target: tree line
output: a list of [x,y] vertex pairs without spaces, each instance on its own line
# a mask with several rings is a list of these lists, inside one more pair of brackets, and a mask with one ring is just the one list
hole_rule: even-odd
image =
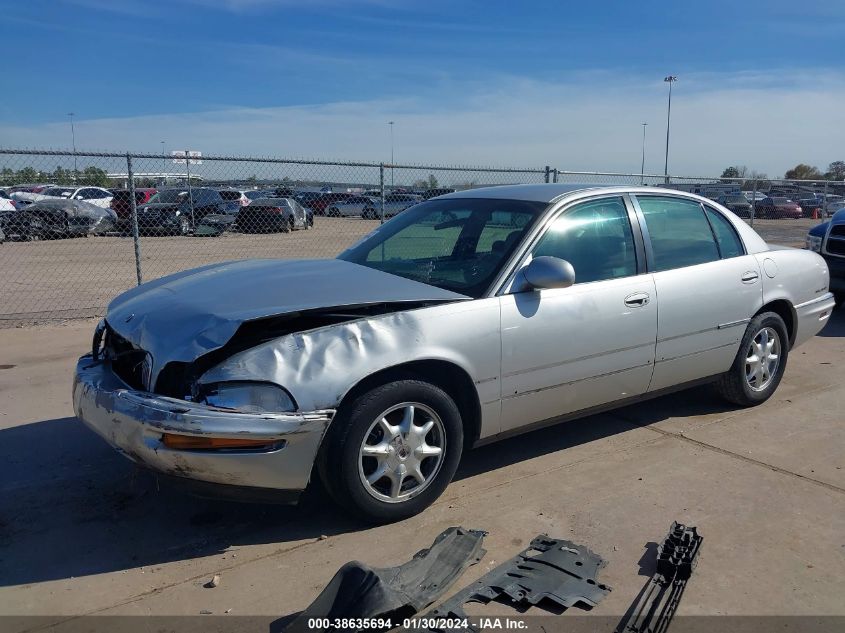
[[[816,166],[800,163],[785,172],[783,178],[789,180],[816,180],[845,181],[845,161],[833,161],[828,166],[827,171],[823,172]],[[721,179],[744,179],[748,181],[765,181],[769,179],[767,174],[751,170],[744,166],[728,166],[721,174]]]
[[94,166],[89,166],[79,170],[67,169],[58,166],[53,172],[38,170],[32,167],[25,167],[19,170],[14,170],[7,167],[0,170],[0,183],[5,187],[28,183],[54,183],[58,185],[71,185],[108,187],[111,183],[106,171]]

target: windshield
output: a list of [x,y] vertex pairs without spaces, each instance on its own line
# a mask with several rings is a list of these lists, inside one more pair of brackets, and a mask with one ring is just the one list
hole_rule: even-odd
[[740,195],[734,195],[730,196],[727,196],[726,201],[730,203],[747,203],[747,201],[744,196]]
[[188,199],[188,190],[179,190],[175,189],[173,190],[166,190],[160,191],[150,198],[149,203],[180,203]]
[[379,228],[357,244],[340,254],[337,258],[477,298],[485,293],[504,264],[547,205],[546,203],[511,200],[479,199],[449,199],[430,201],[413,206]]

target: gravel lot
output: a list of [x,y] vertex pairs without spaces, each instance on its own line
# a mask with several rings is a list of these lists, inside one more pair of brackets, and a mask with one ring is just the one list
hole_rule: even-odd
[[[0,246],[0,327],[25,321],[102,315],[104,307],[115,295],[135,285],[136,279],[133,241],[126,237],[91,237],[37,242],[7,242]],[[256,257],[306,258],[332,257],[378,226],[378,222],[353,218],[330,218],[318,217],[313,229],[288,233],[249,235],[229,233],[219,237],[141,237],[141,258],[144,280],[213,262]],[[806,220],[757,220],[754,227],[771,243],[802,247],[807,231],[814,221]]]
[[[75,357],[89,349],[93,321],[0,331],[3,364],[0,368],[0,614],[46,616],[47,620],[5,620],[6,630],[30,629],[48,622],[69,620],[67,629],[82,631],[90,621],[71,620],[79,615],[197,615],[205,611],[224,617],[261,615],[275,621],[303,609],[343,563],[357,558],[377,567],[403,563],[447,527],[457,525],[488,530],[485,559],[459,578],[455,591],[522,549],[536,535],[543,532],[588,546],[609,562],[599,577],[614,590],[592,613],[618,621],[650,575],[649,544],[661,540],[674,519],[698,526],[705,539],[700,562],[681,603],[679,614],[771,615],[845,615],[842,590],[845,565],[845,427],[842,414],[845,386],[845,311],[839,309],[821,335],[791,353],[785,377],[775,396],[762,406],[745,410],[730,408],[701,388],[517,437],[466,454],[456,479],[438,502],[421,515],[395,525],[373,528],[349,520],[318,494],[298,508],[235,504],[186,497],[132,466],[71,416],[70,383]],[[579,610],[574,608],[562,616],[549,616],[545,631],[563,630]],[[507,615],[505,606],[486,606],[486,615]],[[217,574],[221,585],[211,590],[202,585]],[[782,620],[765,630],[784,629]]]

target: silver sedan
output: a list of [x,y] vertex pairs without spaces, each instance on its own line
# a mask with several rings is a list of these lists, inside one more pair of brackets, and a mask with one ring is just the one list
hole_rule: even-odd
[[76,415],[128,458],[159,472],[242,497],[271,495],[292,501],[318,476],[338,503],[373,522],[393,521],[418,513],[440,496],[454,475],[463,450],[511,435],[704,382],[713,383],[714,393],[743,408],[768,400],[783,378],[790,352],[822,329],[834,307],[826,261],[811,251],[769,246],[747,225],[715,202],[692,194],[654,188],[551,185],[500,186],[450,194],[413,206],[331,261],[252,260],[215,264],[149,282],[115,298],[94,336],[93,351],[78,361],[73,393]]
[[352,197],[336,201],[326,207],[326,215],[330,217],[343,217],[362,216],[363,210],[371,206],[378,204],[377,200],[366,196],[352,196]]
[[[383,214],[384,219],[391,218],[421,201],[422,197],[412,194],[387,194],[384,199]],[[362,216],[365,219],[380,219],[382,216],[382,206],[380,198],[374,198],[373,203],[363,209]]]

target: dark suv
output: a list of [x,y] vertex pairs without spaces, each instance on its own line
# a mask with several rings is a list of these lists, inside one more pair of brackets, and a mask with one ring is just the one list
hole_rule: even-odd
[[810,229],[806,239],[806,248],[820,254],[827,262],[830,278],[829,289],[834,295],[837,305],[845,304],[845,209],[836,212],[829,221],[817,224]]
[[211,188],[193,187],[189,196],[188,187],[159,190],[148,202],[137,208],[139,229],[147,233],[164,233],[185,235],[193,231],[202,219],[210,215],[231,213],[229,203],[223,199],[219,192]]

